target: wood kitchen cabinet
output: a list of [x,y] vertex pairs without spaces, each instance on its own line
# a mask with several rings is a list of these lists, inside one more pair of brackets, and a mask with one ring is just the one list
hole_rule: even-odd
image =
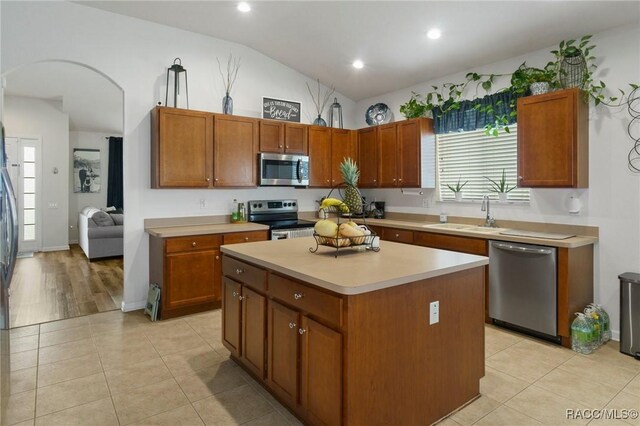
[[581,90],[574,88],[554,92],[546,94],[519,98],[517,107],[518,115],[517,125],[518,163],[518,187],[562,187],[583,188],[588,187],[588,101]]
[[213,116],[209,113],[175,108],[157,107],[152,110],[151,117],[151,188],[207,188],[212,186],[213,166]]
[[309,127],[310,187],[332,187],[342,182],[342,176],[339,169],[339,165],[345,158],[349,157],[356,161],[358,153],[357,146],[357,139],[354,131],[343,129],[335,129],[324,127],[311,126]]
[[418,118],[379,126],[378,143],[378,181],[380,187],[408,187],[435,188],[435,139],[432,120],[425,118]]
[[257,183],[257,165],[256,156],[258,152],[258,123],[257,119],[226,115],[215,114],[214,119],[214,187],[255,187]]
[[357,161],[360,169],[359,187],[378,187],[378,168],[377,164],[378,160],[378,127],[370,127],[357,130],[358,142],[358,157]]
[[454,251],[485,256],[488,256],[487,240],[478,238],[467,237],[435,233],[421,232],[416,232],[414,236],[414,244],[422,246]]
[[220,249],[220,245],[266,240],[268,236],[268,231],[250,231],[243,232],[220,234],[186,236],[165,238],[153,236],[149,236],[149,274],[150,282],[158,284],[161,288],[161,295],[160,318],[165,319],[221,307],[222,299],[222,263]]
[[269,120],[259,120],[259,148],[260,152],[267,152],[306,155],[308,150],[307,145],[307,126],[302,124],[292,123],[286,123]]
[[413,244],[414,240],[414,232],[410,230],[393,228],[383,227],[381,230],[381,234],[380,236],[382,240],[386,240],[391,241],[408,244]]
[[242,362],[243,366],[249,370],[257,377],[264,379],[265,375],[265,364],[266,300],[265,294],[266,286],[266,271],[241,261],[225,257],[223,261],[223,268],[224,280],[222,303],[223,311],[223,329],[222,336],[224,346],[237,358]]

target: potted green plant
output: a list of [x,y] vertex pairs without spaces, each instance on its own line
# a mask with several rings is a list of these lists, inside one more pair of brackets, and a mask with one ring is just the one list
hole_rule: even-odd
[[510,187],[507,183],[506,178],[506,173],[504,167],[503,169],[501,178],[497,181],[486,176],[484,178],[490,182],[490,191],[493,192],[498,193],[500,203],[501,202],[507,202],[507,194],[517,187],[516,185]]
[[462,189],[468,182],[468,180],[461,184],[461,178],[460,175],[456,185],[454,186],[450,184],[446,184],[449,189],[453,192],[454,192],[455,200],[459,202],[460,201],[462,200]]

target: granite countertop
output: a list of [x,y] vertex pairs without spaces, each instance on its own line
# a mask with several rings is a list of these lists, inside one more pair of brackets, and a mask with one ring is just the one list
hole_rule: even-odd
[[380,252],[366,251],[359,251],[349,248],[340,249],[339,257],[335,257],[336,248],[320,246],[317,253],[311,253],[308,248],[317,247],[313,237],[298,238],[231,245],[222,245],[221,250],[225,254],[340,294],[349,295],[359,294],[400,285],[489,264],[489,259],[485,257],[386,241],[380,241]]
[[218,234],[238,232],[259,231],[268,230],[269,226],[247,222],[245,223],[222,223],[182,225],[170,226],[145,227],[145,232],[153,236],[162,238],[213,234]]

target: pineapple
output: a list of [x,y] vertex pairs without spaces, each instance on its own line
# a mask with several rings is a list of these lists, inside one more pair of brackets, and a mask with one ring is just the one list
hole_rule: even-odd
[[357,188],[357,185],[360,173],[357,164],[350,158],[344,158],[342,163],[340,165],[340,169],[344,183],[347,185],[344,195],[344,202],[352,213],[358,214],[362,213],[362,198]]

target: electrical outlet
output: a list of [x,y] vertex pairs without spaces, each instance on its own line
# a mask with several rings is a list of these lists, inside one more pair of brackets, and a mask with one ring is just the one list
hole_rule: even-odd
[[435,324],[439,322],[439,301],[435,301],[430,303],[429,316],[429,324],[431,325]]
[[199,202],[200,208],[202,209],[206,208],[206,200],[204,199],[200,199]]

